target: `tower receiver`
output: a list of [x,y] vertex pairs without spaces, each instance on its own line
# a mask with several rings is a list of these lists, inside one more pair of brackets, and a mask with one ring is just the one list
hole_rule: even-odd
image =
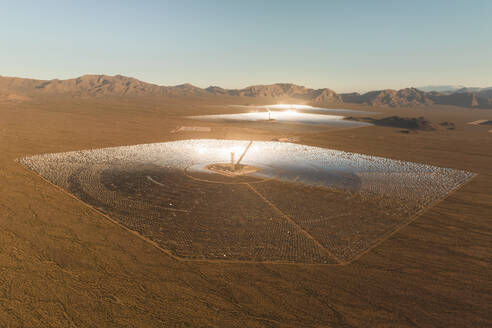
[[254,166],[248,165],[242,165],[241,162],[250,148],[254,141],[250,141],[242,153],[237,162],[234,162],[234,157],[235,153],[231,152],[231,163],[219,163],[207,165],[206,168],[216,173],[231,177],[253,173],[259,171],[259,168]]
[[252,140],[251,140],[241,155],[234,167],[234,170],[236,170],[240,169],[240,163],[243,159],[253,142]]

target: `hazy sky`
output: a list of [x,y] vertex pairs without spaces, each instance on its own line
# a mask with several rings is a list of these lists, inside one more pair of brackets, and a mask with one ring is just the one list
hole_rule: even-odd
[[470,86],[492,86],[492,0],[462,1],[445,0],[441,1],[349,1],[287,1],[182,0],[176,1],[104,1],[44,1],[0,0],[0,75],[28,77],[45,79],[74,77],[89,73],[132,76],[145,81],[166,85],[173,85],[187,82],[200,86],[217,85],[230,88],[279,82],[290,82],[313,87],[329,87],[337,91],[362,91],[381,88],[396,88],[434,84],[458,84]]

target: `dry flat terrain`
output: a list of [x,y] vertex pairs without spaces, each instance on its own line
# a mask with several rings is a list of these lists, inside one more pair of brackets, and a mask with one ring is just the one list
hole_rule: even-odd
[[[492,167],[492,135],[486,126],[470,125],[466,122],[492,118],[492,111],[468,108],[434,107],[403,109],[375,108],[381,116],[424,117],[434,122],[447,121],[455,123],[456,129],[402,134],[400,129],[380,126],[346,129],[284,125],[277,127],[249,123],[229,125],[217,122],[199,122],[188,120],[181,116],[240,112],[198,97],[182,101],[178,97],[164,102],[101,99],[97,100],[65,100],[0,104],[0,326],[13,327],[208,327],[467,327],[485,327],[492,326]],[[267,140],[294,137],[305,144],[476,172],[476,177],[348,266],[280,264],[183,262],[175,259],[134,234],[122,228],[14,161],[18,158],[39,154],[196,138],[214,138]],[[209,126],[212,131],[187,129],[173,133],[178,126]]]

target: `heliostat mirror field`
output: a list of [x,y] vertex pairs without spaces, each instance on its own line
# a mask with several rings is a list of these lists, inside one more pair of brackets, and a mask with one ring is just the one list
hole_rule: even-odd
[[238,157],[250,142],[233,140],[184,140],[169,142],[41,155],[20,159],[21,163],[89,205],[106,214],[121,225],[142,235],[177,257],[190,260],[205,260],[337,264],[349,262],[409,222],[425,209],[473,177],[473,173],[463,171],[296,144],[276,142],[254,142],[242,160],[243,164],[253,168],[248,174],[226,175],[209,170],[212,164],[230,163],[232,152]]

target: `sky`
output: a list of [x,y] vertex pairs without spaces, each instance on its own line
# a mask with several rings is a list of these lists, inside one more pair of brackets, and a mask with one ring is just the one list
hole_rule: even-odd
[[345,0],[293,1],[287,0],[239,1],[231,0],[129,1],[123,0],[47,1],[0,0],[0,75],[47,79],[66,79],[88,74],[125,75],[161,85],[193,84],[202,87],[213,85],[229,88],[242,88],[250,85],[289,82],[316,88],[328,87],[338,92],[365,91],[377,89],[446,84],[483,87],[492,85],[492,0],[365,1]]

